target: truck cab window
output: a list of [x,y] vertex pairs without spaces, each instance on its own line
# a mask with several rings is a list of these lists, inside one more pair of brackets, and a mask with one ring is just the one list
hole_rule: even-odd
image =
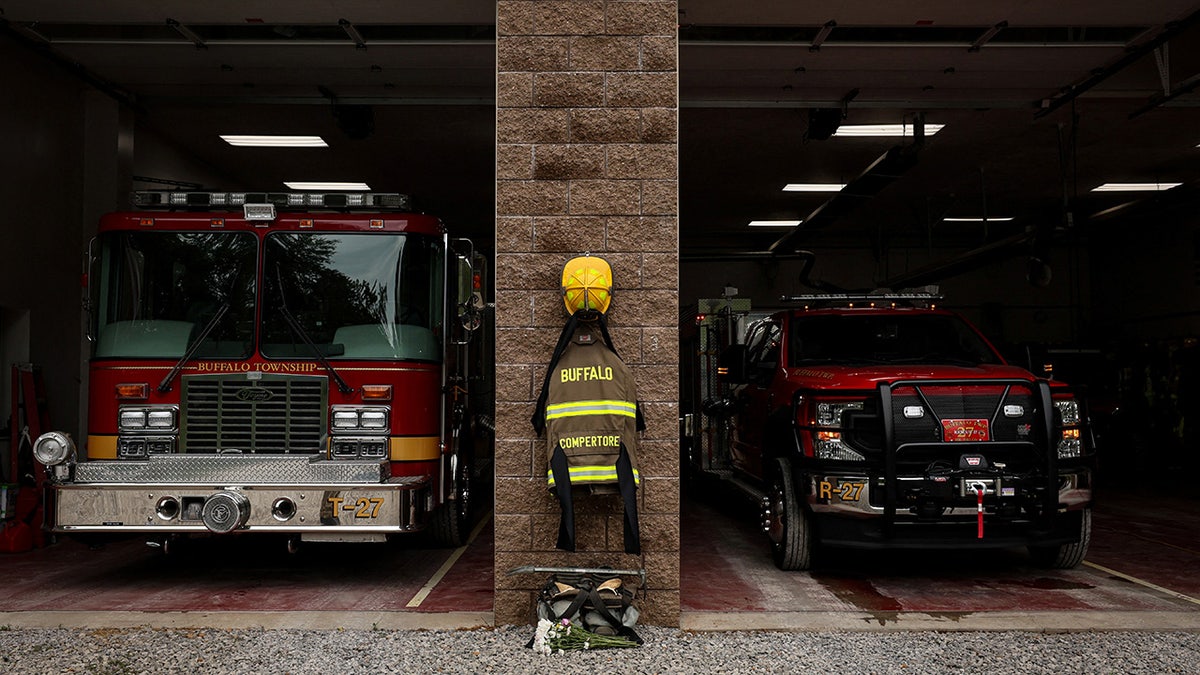
[[266,237],[264,260],[264,305],[262,317],[262,353],[270,358],[315,359],[314,351],[286,320],[284,307],[294,316],[302,332],[317,346],[323,356],[332,359],[401,359],[440,361],[443,305],[441,283],[444,252],[440,239],[396,233],[278,233]]
[[764,321],[755,328],[747,343],[747,375],[751,380],[760,384],[765,384],[769,383],[780,364],[781,344],[781,328],[779,324],[771,321]]
[[256,239],[251,233],[170,232],[149,231],[110,233],[101,238],[99,283],[93,285],[97,342],[95,355],[99,358],[117,357],[138,358],[176,358],[181,357],[203,326],[207,325],[225,303],[230,308],[196,350],[196,358],[247,358],[253,341]]

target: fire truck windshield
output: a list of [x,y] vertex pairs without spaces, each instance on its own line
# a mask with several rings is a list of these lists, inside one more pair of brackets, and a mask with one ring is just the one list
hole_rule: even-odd
[[[444,251],[440,238],[396,233],[310,233],[274,232],[265,238],[261,351],[267,358],[315,359],[318,355],[305,339],[311,340],[320,354],[330,359],[388,359],[440,361],[442,354],[440,337],[444,298],[443,281]],[[294,316],[302,335],[289,324],[284,307]]]
[[[95,355],[99,358],[178,358],[183,356],[200,331],[211,323],[211,329],[194,354],[196,358],[247,358],[253,345],[256,239],[252,233],[135,231],[107,233],[101,237],[99,283],[94,286]],[[219,320],[214,319],[223,306],[229,308]]]

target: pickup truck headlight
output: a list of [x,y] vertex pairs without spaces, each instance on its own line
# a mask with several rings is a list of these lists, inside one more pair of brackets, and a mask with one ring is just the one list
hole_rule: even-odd
[[[864,455],[847,444],[843,438],[843,424],[844,414],[848,411],[861,411],[864,407],[863,400],[845,400],[841,401],[815,401],[811,402],[813,419],[809,423],[813,428],[807,432],[812,456],[825,460],[862,462],[866,459]],[[802,419],[801,426],[807,426]]]
[[842,441],[841,432],[821,431],[816,433],[814,445],[815,456],[820,459],[847,461],[865,461],[865,457],[850,447]]
[[1083,448],[1080,427],[1082,420],[1079,402],[1075,398],[1055,399],[1054,406],[1057,411],[1062,425],[1061,436],[1057,444],[1057,454],[1059,459],[1076,458],[1082,456]]
[[851,401],[847,402],[818,402],[816,405],[816,425],[824,427],[839,427],[842,425],[843,413],[848,410],[862,410],[864,405],[862,401]]

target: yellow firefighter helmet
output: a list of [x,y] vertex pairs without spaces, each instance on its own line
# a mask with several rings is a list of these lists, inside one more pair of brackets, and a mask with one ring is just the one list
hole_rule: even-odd
[[581,256],[569,260],[564,267],[562,278],[562,290],[567,312],[572,315],[580,311],[596,311],[602,314],[606,312],[610,304],[612,291],[612,272],[609,263],[599,257],[589,256]]

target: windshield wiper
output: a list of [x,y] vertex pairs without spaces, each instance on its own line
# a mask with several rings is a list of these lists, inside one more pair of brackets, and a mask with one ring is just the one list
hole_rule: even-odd
[[287,307],[280,269],[277,265],[276,268],[277,282],[279,286],[280,311],[290,327],[311,350],[316,357],[336,382],[340,392],[344,394],[351,394],[354,390],[336,371],[326,356],[311,338]]
[[160,394],[170,392],[172,383],[184,366],[192,357],[199,347],[207,338],[209,334],[218,324],[231,307],[228,301],[220,306],[212,318],[206,323],[197,336],[188,346],[185,352],[156,388]]

